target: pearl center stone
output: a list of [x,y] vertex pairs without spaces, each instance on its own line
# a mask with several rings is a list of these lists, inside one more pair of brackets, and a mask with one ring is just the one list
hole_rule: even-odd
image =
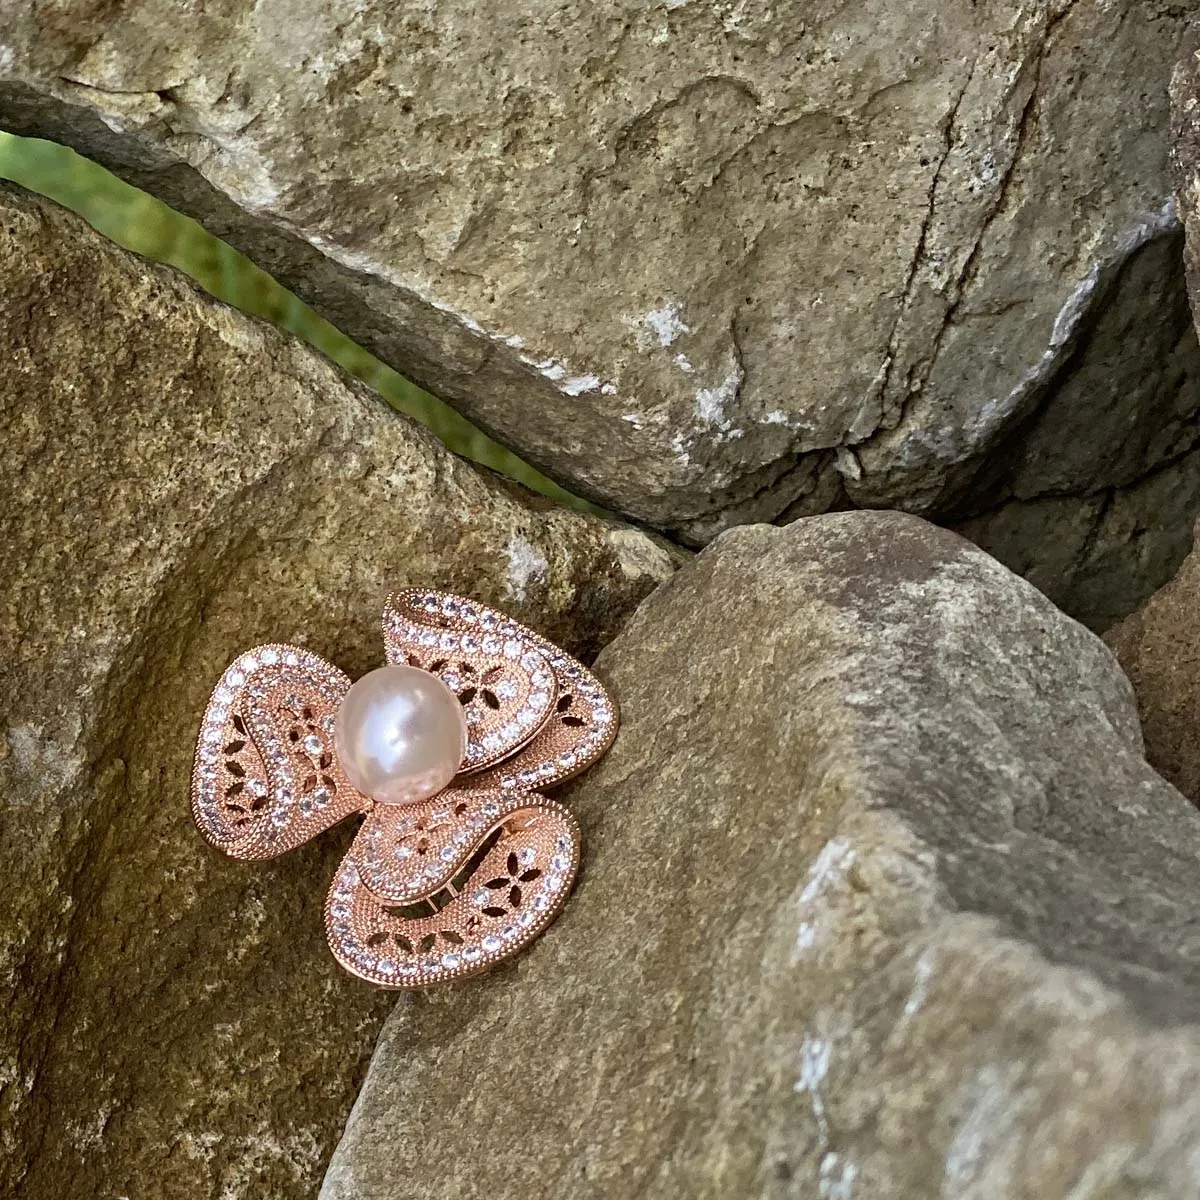
[[340,765],[350,783],[361,792],[384,804],[404,804],[422,801],[446,787],[458,771],[466,751],[468,733],[463,707],[455,693],[437,676],[412,666],[390,665],[369,672],[348,689],[335,720],[334,743]]

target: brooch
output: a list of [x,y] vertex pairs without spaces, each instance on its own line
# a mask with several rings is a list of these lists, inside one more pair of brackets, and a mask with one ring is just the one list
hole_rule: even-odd
[[190,795],[195,822],[208,842],[236,859],[269,859],[307,842],[353,813],[366,817],[332,882],[324,908],[328,941],[337,961],[356,976],[388,988],[421,988],[478,972],[520,950],[545,929],[564,904],[578,870],[579,828],[566,808],[539,793],[581,772],[604,753],[617,733],[617,707],[594,676],[562,650],[512,619],[470,599],[427,590],[405,590],[388,599],[382,620],[387,664],[354,681],[317,655],[293,645],[264,645],[243,653],[228,667],[210,696],[198,741]]

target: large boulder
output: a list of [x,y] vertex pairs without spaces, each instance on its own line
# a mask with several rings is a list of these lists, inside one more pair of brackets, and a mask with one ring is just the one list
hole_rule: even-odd
[[1199,813],[1144,762],[1131,689],[1105,645],[1018,578],[958,537],[900,514],[842,514],[729,532],[647,599],[595,668],[621,700],[624,726],[612,751],[566,796],[584,826],[584,875],[558,924],[526,955],[476,982],[396,1006],[322,1189],[322,1200],[473,1200],[496,1196],[885,1198],[889,1200],[1043,1200],[1058,1196],[1192,1200],[1200,1157]]
[[[1187,12],[1165,0],[863,0],[817,7],[807,0],[642,4],[611,0],[564,8],[528,0],[468,5],[236,0],[179,15],[176,0],[61,0],[0,9],[0,126],[66,141],[207,222],[366,344],[575,489],[697,545],[730,524],[788,518],[834,507],[901,507],[971,526],[972,536],[1040,577],[1057,600],[1100,624],[1170,577],[1200,501],[1200,466],[1182,467],[1170,529],[1137,539],[1156,516],[1155,472],[1172,471],[1195,440],[1200,354],[1187,324],[1167,162],[1167,84]],[[1138,596],[1095,597],[1131,569],[1145,571]]]
[[496,602],[579,651],[594,652],[673,562],[643,534],[554,508],[467,466],[301,344],[208,300],[175,275],[118,250],[61,209],[0,189],[0,441],[0,555],[7,566],[0,587],[0,864],[5,898],[0,936],[0,1194],[38,1200],[68,1197],[311,1198],[390,998],[346,976],[325,948],[321,900],[349,830],[269,864],[236,864],[206,847],[189,818],[188,781],[194,742],[207,693],[234,652],[268,638],[303,642],[355,673],[383,660],[379,616],[389,587],[422,581]]

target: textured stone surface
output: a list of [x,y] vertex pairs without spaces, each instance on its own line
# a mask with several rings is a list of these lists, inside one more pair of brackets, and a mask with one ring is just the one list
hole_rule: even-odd
[[[903,506],[955,521],[991,515],[997,546],[1051,574],[1057,559],[1030,549],[1022,505],[1084,493],[1057,524],[1088,529],[1066,570],[1086,587],[1098,568],[1086,541],[1119,536],[1104,520],[1105,496],[1171,461],[1194,441],[1198,364],[1190,332],[1183,376],[1169,332],[1182,333],[1177,240],[1168,183],[1166,89],[1187,9],[1161,0],[774,1],[553,4],[398,5],[389,1],[241,0],[190,7],[183,22],[177,0],[61,0],[0,10],[0,124],[67,141],[206,220],[360,339],[566,482],[655,526],[700,542],[726,525],[846,506]],[[1105,420],[1041,423],[1095,394]],[[1160,261],[1148,293],[1128,280],[1143,252]]]
[[518,1196],[961,1199],[1194,1198],[1200,1149],[1199,813],[1144,763],[1131,688],[1105,646],[1026,584],[958,537],[901,514],[841,514],[728,533],[650,597],[596,664],[623,704],[623,729],[613,750],[567,796],[585,828],[584,876],[561,920],[526,956],[476,983],[398,1005],[389,1020],[321,1194],[324,1200]]
[[352,980],[335,966],[325,946],[319,905],[349,829],[269,865],[236,864],[206,847],[191,824],[186,796],[191,753],[205,697],[234,652],[265,639],[302,641],[354,673],[382,660],[379,614],[388,587],[421,581],[483,597],[584,652],[593,650],[672,564],[644,535],[552,508],[474,471],[298,343],[203,298],[179,278],[122,252],[55,207],[0,190],[0,425],[6,461],[0,475],[0,551],[7,566],[0,592],[0,861],[5,899],[0,927],[0,1194],[32,1200],[70,1196],[230,1200],[313,1196],[389,998]]
[[1135,688],[1148,761],[1184,794],[1200,804],[1200,554],[1193,552],[1185,561],[1174,579],[1153,595],[1143,607],[1107,632],[1104,638],[1113,649]]

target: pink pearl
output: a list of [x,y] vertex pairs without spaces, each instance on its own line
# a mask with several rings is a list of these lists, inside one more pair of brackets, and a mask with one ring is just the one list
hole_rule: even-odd
[[424,800],[450,784],[463,760],[467,743],[467,727],[462,705],[453,691],[435,675],[411,666],[390,665],[369,672],[350,687],[337,714],[333,738],[338,760],[349,782],[359,791],[385,804],[403,804]]

